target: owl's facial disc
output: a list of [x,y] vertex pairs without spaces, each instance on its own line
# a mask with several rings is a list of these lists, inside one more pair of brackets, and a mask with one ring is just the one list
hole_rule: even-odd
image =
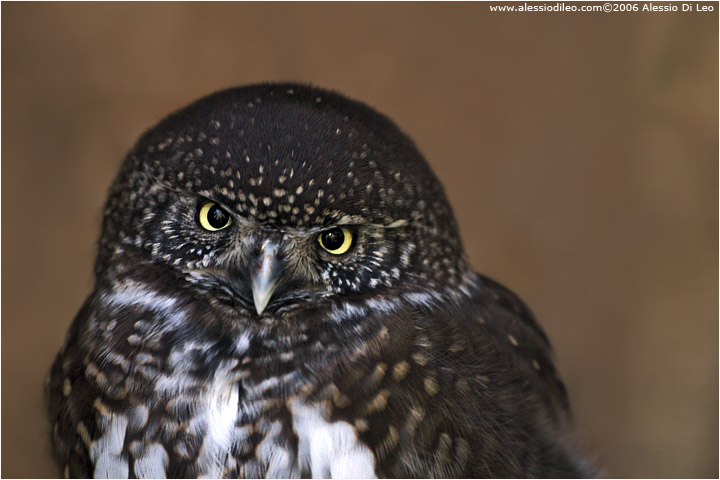
[[278,247],[275,242],[269,240],[265,240],[262,245],[261,256],[258,263],[251,274],[251,278],[253,301],[258,315],[262,314],[270,300],[277,286],[278,279],[282,269],[277,257],[277,253]]
[[152,260],[183,272],[195,284],[227,306],[268,321],[281,317],[288,318],[305,308],[316,310],[351,295],[365,295],[388,288],[412,289],[458,282],[467,267],[454,219],[441,185],[414,144],[386,117],[361,104],[334,93],[310,87],[267,84],[228,90],[211,96],[171,115],[145,134],[129,154],[107,204],[97,270],[103,272],[119,250],[114,239],[150,255]]

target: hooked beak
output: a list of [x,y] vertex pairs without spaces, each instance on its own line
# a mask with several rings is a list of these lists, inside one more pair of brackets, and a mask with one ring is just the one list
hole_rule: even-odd
[[256,310],[260,316],[268,304],[277,286],[277,281],[280,271],[277,258],[277,245],[267,239],[263,244],[259,263],[251,275],[253,299]]

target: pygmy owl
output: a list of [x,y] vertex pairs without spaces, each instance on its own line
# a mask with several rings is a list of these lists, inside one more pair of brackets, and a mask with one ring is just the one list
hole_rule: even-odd
[[367,106],[330,91],[297,84],[262,84],[217,92],[173,114],[142,135],[125,160],[108,196],[98,248],[94,289],[78,313],[50,373],[47,386],[54,456],[66,475],[76,477],[575,477],[591,473],[568,441],[567,393],[552,363],[550,344],[529,310],[513,293],[470,268],[443,188],[414,144],[391,120]]

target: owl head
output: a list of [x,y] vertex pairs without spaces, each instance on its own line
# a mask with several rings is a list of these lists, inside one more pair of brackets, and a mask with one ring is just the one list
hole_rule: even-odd
[[365,105],[327,90],[296,84],[262,84],[216,92],[172,114],[143,135],[127,157],[111,190],[105,210],[96,271],[100,276],[113,257],[131,248],[148,262],[163,265],[184,278],[224,291],[236,307],[245,308],[249,315],[272,315],[319,300],[391,289],[410,291],[455,282],[467,267],[453,215],[441,185],[414,144],[390,119]]

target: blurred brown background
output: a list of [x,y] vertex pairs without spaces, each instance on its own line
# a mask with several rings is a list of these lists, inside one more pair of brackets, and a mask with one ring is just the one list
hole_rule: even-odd
[[513,288],[532,306],[554,343],[560,368],[570,391],[580,441],[608,476],[718,477],[718,17],[716,13],[490,13],[488,4],[166,4],[2,4],[2,476],[9,477],[53,476],[41,395],[43,377],[72,319],[92,286],[91,267],[105,193],[124,155],[141,132],[169,112],[217,88],[268,80],[299,80],[330,87],[367,102],[393,117],[417,142],[444,183],[459,220],[467,250],[476,268]]

